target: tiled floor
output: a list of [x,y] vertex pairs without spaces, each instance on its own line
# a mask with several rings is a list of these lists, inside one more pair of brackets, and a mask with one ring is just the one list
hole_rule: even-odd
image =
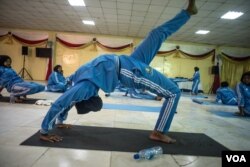
[[[61,167],[126,167],[167,167],[178,167],[182,166],[189,167],[221,167],[221,158],[172,155],[164,155],[153,160],[149,161],[136,161],[132,158],[133,153],[102,151],[67,149],[39,147],[23,146],[19,144],[39,130],[41,122],[49,107],[45,106],[22,104],[18,104],[0,103],[0,167],[42,167],[46,166]],[[228,148],[234,150],[250,150],[250,119],[245,119],[234,117],[225,117],[214,114],[213,111],[223,111],[232,113],[237,111],[237,107],[232,107],[213,105],[200,105],[192,102],[190,97],[181,97],[178,108],[171,127],[171,131],[185,132],[204,133]],[[149,130],[153,129],[158,113],[152,112],[142,112],[118,110],[110,110],[104,109],[100,112],[83,115],[77,115],[74,107],[70,112],[66,123],[81,125],[128,128],[145,129]],[[144,105],[151,106],[160,106],[162,101],[137,100],[122,96],[122,93],[114,93],[109,97],[105,97],[103,92],[100,93],[103,99],[104,103]],[[35,98],[44,98],[54,100],[61,94],[54,93],[43,92],[29,97]],[[4,96],[9,93],[3,92]],[[209,98],[213,98],[211,95]]]

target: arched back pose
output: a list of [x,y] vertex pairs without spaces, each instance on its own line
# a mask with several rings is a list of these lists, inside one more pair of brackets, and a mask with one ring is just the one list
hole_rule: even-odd
[[[42,123],[40,139],[51,142],[63,140],[60,136],[48,134],[49,130],[53,128],[57,120],[60,127],[68,127],[68,125],[62,124],[65,119],[70,108],[75,105],[78,111],[85,113],[92,111],[96,111],[101,109],[102,103],[98,95],[98,90],[101,89],[106,93],[113,92],[119,81],[125,86],[129,88],[141,89],[145,89],[166,99],[164,102],[154,129],[149,136],[150,139],[168,143],[173,143],[177,140],[171,138],[167,134],[174,116],[180,96],[180,91],[176,84],[159,72],[148,66],[157,53],[162,43],[172,34],[178,30],[189,20],[191,15],[196,14],[197,10],[195,4],[195,0],[189,0],[189,4],[186,10],[183,10],[172,19],[164,23],[158,27],[152,30],[144,40],[134,51],[130,56],[117,56],[113,54],[106,54],[101,56],[82,66],[70,77],[74,86],[63,94],[63,95],[56,100],[49,110]],[[91,104],[99,100],[99,103]],[[92,110],[90,106],[93,106]]]

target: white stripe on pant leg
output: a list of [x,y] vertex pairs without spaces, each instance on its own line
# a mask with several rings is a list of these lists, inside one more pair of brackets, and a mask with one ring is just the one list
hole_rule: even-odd
[[157,128],[157,130],[162,131],[164,130],[166,124],[172,109],[174,102],[175,97],[171,97],[173,98],[170,98],[169,102],[168,102],[164,111],[164,114],[163,114],[160,122]]
[[23,92],[15,92],[11,93],[15,96],[18,96],[22,94],[25,94],[30,91],[30,88],[28,88],[17,86],[14,85],[11,90],[15,89],[13,90],[15,91],[16,90],[20,90]]
[[125,69],[121,69],[121,75],[122,75],[133,80],[135,83],[139,83],[145,86],[149,87],[154,90],[155,90],[159,93],[161,93],[166,96],[170,96],[173,94],[170,91],[166,90],[159,85],[145,78],[141,77],[142,78],[137,77],[130,71]]
[[196,81],[194,85],[194,86],[193,90],[194,88],[193,93],[196,89],[197,88],[198,90],[198,81]]
[[128,78],[132,79],[135,83],[139,83],[143,85],[147,86],[156,91],[159,93],[161,93],[166,97],[171,97],[166,105],[165,109],[160,122],[157,129],[160,129],[158,130],[163,131],[170,114],[173,106],[174,104],[174,99],[176,98],[176,94],[171,93],[170,91],[166,90],[159,85],[158,85],[151,81],[144,78],[139,78],[135,76],[132,72],[128,70],[122,69],[121,72],[121,74]]

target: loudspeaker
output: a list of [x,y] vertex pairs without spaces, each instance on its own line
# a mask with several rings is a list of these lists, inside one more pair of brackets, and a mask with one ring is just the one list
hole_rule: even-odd
[[28,47],[26,46],[22,46],[22,55],[28,55]]
[[212,70],[211,73],[214,74],[219,74],[219,66],[212,66]]

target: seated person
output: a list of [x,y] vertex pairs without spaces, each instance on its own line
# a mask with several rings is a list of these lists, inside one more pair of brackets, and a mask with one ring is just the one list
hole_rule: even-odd
[[10,57],[5,55],[1,55],[0,58],[0,84],[2,88],[6,88],[7,90],[10,94],[10,102],[14,103],[15,102],[22,102],[22,99],[19,98],[22,96],[26,98],[26,95],[34,94],[39,92],[44,91],[45,86],[42,85],[37,83],[31,82],[27,82],[22,79],[11,67],[11,65],[12,61]]
[[241,81],[236,87],[236,91],[238,98],[238,104],[239,112],[235,113],[238,115],[243,116],[250,116],[250,71],[243,73],[242,78],[241,76]]
[[227,105],[236,105],[238,104],[237,101],[236,93],[230,88],[228,82],[224,81],[225,82],[221,82],[221,87],[217,89],[216,94],[216,101],[217,103],[221,103]]
[[53,71],[50,75],[48,81],[47,87],[47,91],[56,92],[65,92],[68,88],[69,87],[65,77],[64,78],[63,73],[62,66],[60,65],[56,65],[53,70]]

